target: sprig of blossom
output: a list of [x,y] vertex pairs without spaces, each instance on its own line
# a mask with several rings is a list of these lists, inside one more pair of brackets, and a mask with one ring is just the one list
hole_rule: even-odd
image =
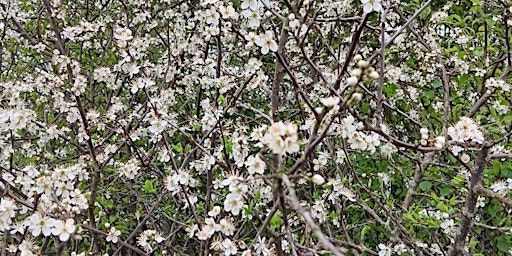
[[298,139],[297,126],[292,123],[284,123],[281,121],[272,124],[268,129],[263,138],[263,143],[269,147],[273,154],[278,154],[295,153],[299,151]]
[[463,143],[470,141],[481,144],[485,139],[483,134],[479,126],[470,118],[466,117],[462,117],[455,125],[448,128],[447,133],[451,138],[452,140]]

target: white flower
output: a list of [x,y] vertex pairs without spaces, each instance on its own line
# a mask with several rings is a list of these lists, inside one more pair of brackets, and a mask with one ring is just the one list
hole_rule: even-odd
[[268,146],[272,151],[273,154],[278,154],[293,153],[298,152],[300,148],[298,144],[297,126],[292,123],[285,124],[282,122],[278,122],[271,125],[268,129],[264,137],[262,142]]
[[[247,26],[250,28],[258,28],[260,24],[261,18],[260,14],[256,11],[252,11],[248,9],[241,12],[242,16],[245,16],[243,17],[247,18]],[[250,33],[252,33],[251,31]]]
[[215,230],[218,231],[222,232],[223,234],[227,236],[231,236],[234,234],[235,228],[235,227],[231,221],[230,221],[225,218],[224,218],[219,221],[219,224],[216,225]]
[[192,224],[194,225],[189,226],[186,228],[185,229],[185,230],[187,233],[190,239],[191,238],[192,238],[199,229],[197,224]]
[[257,11],[258,9],[258,0],[244,0],[241,4],[241,8],[244,9],[250,8],[253,11]]
[[206,218],[205,220],[205,224],[203,225],[201,230],[207,233],[209,237],[215,233],[215,231],[216,224],[213,218]]
[[398,244],[394,246],[393,250],[397,255],[401,255],[405,253],[407,253],[407,248],[405,244],[401,243],[402,244]]
[[392,250],[391,248],[383,244],[379,244],[378,247],[381,250],[378,253],[379,256],[391,256]]
[[451,150],[454,155],[457,156],[459,153],[460,152],[464,150],[465,149],[459,146],[455,145],[456,146],[453,146]]
[[297,136],[288,136],[284,141],[284,146],[285,152],[292,153],[298,152],[300,148],[297,142]]
[[384,158],[390,159],[393,153],[397,152],[397,148],[391,143],[389,142],[380,147],[380,152],[381,156],[386,157]]
[[258,235],[258,239],[256,243],[254,243],[254,248],[258,256],[259,255],[270,255],[270,251],[266,246],[266,239],[264,236],[263,238],[259,236]]
[[121,232],[114,227],[111,227],[111,228],[106,239],[107,242],[117,243],[118,241],[119,235],[121,235]]
[[211,236],[204,230],[202,230],[198,232],[197,235],[198,239],[203,241],[208,239]]
[[218,25],[219,21],[220,15],[216,10],[215,7],[212,6],[211,8],[205,11],[205,22],[210,25]]
[[270,50],[274,52],[275,52],[278,50],[278,46],[276,42],[273,40],[272,36],[273,36],[271,31],[266,31],[265,34],[261,35],[256,41],[255,44],[261,47],[261,53],[264,54],[268,54]]
[[332,108],[340,103],[340,98],[336,96],[331,96],[329,97],[323,98],[322,97],[321,102],[325,107]]
[[161,233],[156,233],[154,236],[154,241],[158,243],[159,244],[164,241],[165,241],[165,239],[162,235]]
[[372,133],[368,135],[365,137],[365,141],[366,141],[368,146],[367,149],[369,151],[372,153],[375,152],[377,146],[378,147],[380,144],[380,138],[379,134],[375,133],[372,132]]
[[224,210],[230,212],[235,216],[239,214],[241,210],[244,205],[243,201],[241,196],[235,193],[231,193],[227,195],[224,204]]
[[373,11],[375,11],[380,12],[383,8],[381,4],[380,0],[361,0],[361,2],[363,5],[363,9],[364,13],[369,13]]
[[442,228],[442,229],[445,234],[449,234],[455,231],[454,228],[454,220],[452,219],[446,219],[440,224],[440,228]]
[[479,208],[485,207],[485,197],[479,196],[478,197],[476,207]]
[[118,28],[115,30],[114,37],[115,39],[124,41],[128,41],[132,39],[134,39],[133,38],[131,30],[124,28]]
[[256,173],[263,175],[266,165],[264,161],[257,155],[255,156],[249,156],[247,160],[244,164],[247,166],[247,170],[249,173],[249,174],[253,175]]
[[258,40],[258,36],[253,32],[250,32],[244,36],[244,39],[247,40],[246,48],[250,48],[250,47],[254,46],[255,42]]
[[509,189],[508,185],[505,181],[501,180],[497,181],[489,187],[493,190],[493,191],[497,193],[502,195],[506,195],[508,193],[508,189]]
[[221,209],[219,206],[214,206],[212,210],[208,212],[208,216],[213,217],[217,216],[219,213],[220,215]]
[[236,244],[231,241],[231,240],[227,238],[222,242],[222,246],[224,249],[224,254],[228,256],[231,255],[236,255],[237,253],[237,248]]
[[35,237],[38,236],[42,232],[44,236],[49,236],[52,232],[52,228],[54,227],[55,221],[54,219],[47,217],[42,217],[40,213],[37,212],[35,213],[29,217],[29,227],[32,231],[32,235]]
[[55,221],[55,224],[53,229],[52,230],[52,234],[56,236],[59,236],[60,241],[67,241],[70,237],[70,236],[75,230],[74,219],[67,219],[66,222],[59,220]]
[[478,125],[471,119],[467,117],[463,117],[453,126],[448,128],[447,133],[453,140],[460,142],[465,142],[469,140],[478,143],[482,144],[485,138],[483,134]]
[[354,149],[359,149],[365,151],[368,146],[368,145],[365,139],[365,135],[355,130],[354,130],[350,133],[349,137],[348,142],[349,143],[351,148]]
[[169,123],[165,120],[155,119],[150,122],[151,126],[148,128],[150,132],[156,135],[162,133],[166,128],[168,124]]
[[133,39],[132,33],[131,30],[124,28],[118,28],[115,30],[114,37],[117,41],[116,42],[119,48],[125,48],[127,45],[127,41]]
[[355,193],[348,188],[342,185],[337,189],[339,189],[339,193],[344,196],[347,197],[348,200],[354,202],[356,201],[355,197],[356,197]]

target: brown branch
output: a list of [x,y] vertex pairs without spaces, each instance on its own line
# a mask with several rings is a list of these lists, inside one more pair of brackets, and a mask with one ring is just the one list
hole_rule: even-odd
[[[140,255],[149,256],[149,254],[148,254],[134,246],[120,239],[119,238],[118,243],[127,248],[139,254]],[[82,227],[84,229],[103,236],[105,237],[109,234],[105,232],[97,229],[93,227],[83,224],[79,226]]]
[[339,256],[345,256],[330,240],[321,230],[319,226],[314,221],[310,213],[302,207],[293,187],[287,175],[282,173],[281,179],[287,187],[288,192],[290,201],[292,208],[298,211],[302,216],[307,224],[318,238],[320,242],[324,245],[325,248],[331,251],[334,255]]
[[[284,60],[279,60],[281,59],[276,57],[275,64],[275,71],[273,80],[272,84],[271,105],[271,111],[270,115],[274,121],[278,121],[279,119],[278,106],[279,108],[279,92],[281,80],[284,74],[285,69],[283,65]],[[285,19],[283,23],[279,39],[278,49],[276,54],[284,57],[284,52],[286,43],[288,40],[288,24],[289,20]]]
[[386,18],[390,8],[390,4],[389,0],[387,0],[387,6],[382,14],[381,19],[381,37],[380,60],[380,71],[378,83],[377,88],[377,93],[376,122],[376,126],[380,128],[382,123],[383,113],[382,115],[383,101],[383,87],[384,83],[385,63],[385,53],[386,49],[385,34],[385,30]]
[[[386,42],[385,46],[387,46],[393,42],[409,25],[423,10],[429,6],[432,1],[433,0],[429,0],[422,5],[406,22],[406,23],[402,25],[392,37]],[[368,61],[371,62],[379,53],[380,52],[376,51],[368,58]]]
[[432,161],[434,156],[435,156],[435,152],[430,152],[425,155],[425,157],[419,166],[419,170],[417,170],[414,177],[413,182],[409,189],[408,188],[407,194],[403,202],[402,207],[407,211],[412,202],[412,198],[413,196],[416,192],[416,190],[423,178],[423,175],[425,171],[428,167]]
[[[491,89],[487,90],[484,95],[482,95],[471,109],[466,116],[472,118],[478,111],[487,101],[494,93],[496,91],[496,87]],[[501,80],[505,80],[509,76],[512,71],[512,67],[507,67],[500,77]]]
[[483,177],[484,170],[487,164],[486,158],[488,154],[489,150],[489,146],[486,144],[484,144],[478,153],[475,165],[472,171],[468,190],[468,194],[466,198],[465,208],[463,211],[463,216],[460,225],[460,230],[459,234],[455,237],[455,242],[448,255],[451,256],[455,256],[464,254],[465,250],[464,251],[467,236],[471,228],[478,198],[478,187],[481,187],[481,184]]
[[344,75],[348,68],[348,66],[351,60],[354,55],[356,47],[357,46],[363,30],[365,26],[369,16],[368,14],[365,14],[357,29],[356,33],[354,34],[352,38],[352,42],[346,56],[345,61],[341,69],[335,82],[333,87],[335,91],[339,90],[341,85],[341,81]]
[[134,238],[138,231],[143,227],[152,215],[154,210],[157,208],[160,202],[163,198],[165,194],[162,194],[155,203],[155,204],[146,214],[146,215],[143,220],[142,219],[139,223],[124,242],[121,240],[119,241],[121,245],[114,253],[113,256],[120,255],[122,249],[124,245],[129,243],[127,242]]
[[496,193],[489,189],[485,188],[480,185],[474,188],[475,192],[477,192],[487,197],[494,198],[505,204],[508,208],[512,209],[512,199],[510,198],[508,198],[500,194]]

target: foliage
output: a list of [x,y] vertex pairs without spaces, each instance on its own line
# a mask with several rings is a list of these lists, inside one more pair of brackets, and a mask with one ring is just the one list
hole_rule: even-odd
[[2,255],[451,255],[512,255],[512,202],[511,128],[512,120],[510,27],[512,23],[512,2],[468,0],[449,1],[383,0],[340,1],[207,0],[51,1],[5,0],[0,2],[0,192],[0,223]]

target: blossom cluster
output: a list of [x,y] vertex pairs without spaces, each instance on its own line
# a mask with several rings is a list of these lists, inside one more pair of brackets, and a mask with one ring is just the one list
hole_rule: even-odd
[[447,133],[451,138],[452,140],[463,143],[466,142],[473,142],[481,144],[485,140],[484,135],[479,126],[470,118],[466,117],[462,117],[455,125],[448,128]]
[[144,251],[148,252],[152,252],[153,251],[155,246],[165,241],[165,238],[158,232],[154,230],[150,229],[149,229],[142,232],[141,232],[139,236],[137,238],[137,245],[138,245],[144,249]]
[[264,143],[271,150],[273,154],[279,154],[294,153],[298,152],[300,148],[298,142],[297,125],[290,123],[284,123],[281,121],[272,124],[269,128],[262,139],[262,143]]
[[355,150],[368,151],[372,153],[376,151],[377,147],[381,144],[380,135],[374,132],[363,132],[363,123],[358,121],[351,115],[346,116],[348,117],[343,118],[341,125],[341,136],[346,139],[349,144],[350,148]]

